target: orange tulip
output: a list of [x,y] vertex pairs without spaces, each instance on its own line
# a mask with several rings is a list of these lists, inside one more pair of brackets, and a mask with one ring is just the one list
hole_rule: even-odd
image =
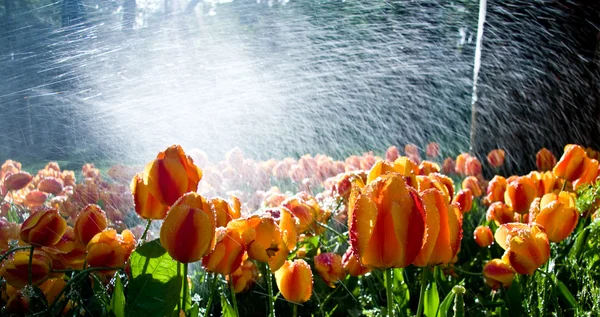
[[16,191],[24,188],[30,183],[33,178],[29,173],[25,172],[19,172],[15,173],[9,173],[5,176],[4,181],[4,185],[7,191]]
[[447,174],[445,175],[450,175],[454,173],[455,173],[455,169],[456,163],[450,156],[443,161],[442,168],[442,173]]
[[404,150],[406,156],[411,157],[415,157],[420,158],[419,150],[417,146],[409,143],[410,144],[406,144]]
[[426,218],[426,227],[427,237],[419,253],[413,262],[414,265],[423,267],[449,263],[458,252],[462,236],[462,214],[458,208],[453,205],[448,205],[440,192],[434,189],[429,189],[420,194],[422,200]]
[[398,148],[395,146],[391,146],[387,149],[386,154],[386,160],[388,161],[392,161],[392,162],[397,159],[400,155]]
[[531,220],[543,226],[550,241],[559,243],[571,234],[577,225],[579,218],[579,213],[575,206],[575,200],[571,193],[563,191],[557,194],[555,193],[550,193],[543,196],[539,205],[539,209],[530,214],[533,219]]
[[333,253],[322,253],[314,257],[314,265],[316,270],[323,280],[327,283],[330,288],[335,288],[334,282],[335,283],[344,279],[346,274],[342,265],[342,258],[340,255]]
[[472,191],[468,188],[459,191],[454,198],[452,202],[457,206],[462,213],[466,213],[470,211],[472,209],[473,203],[473,196]]
[[501,225],[496,231],[495,239],[499,246],[506,250],[505,253],[506,260],[514,269],[518,274],[524,274],[533,275],[536,269],[548,261],[550,254],[550,248],[548,238],[544,230],[540,225],[533,223],[529,225],[520,223],[509,223]]
[[[118,268],[124,266],[127,259],[135,247],[135,239],[129,230],[124,230],[121,234],[117,234],[116,230],[112,229],[108,229],[96,234],[89,242],[87,246],[87,254],[86,259],[88,267],[113,267]],[[107,270],[102,272],[109,275],[115,272],[112,270]]]
[[451,178],[445,175],[438,173],[433,173],[428,175],[429,178],[432,182],[432,187],[437,189],[444,195],[447,202],[450,203],[454,196],[454,183]]
[[160,231],[160,240],[161,244],[167,251],[172,258],[182,263],[187,263],[199,261],[203,257],[211,252],[215,245],[216,215],[213,207],[205,198],[198,194],[193,192],[189,192],[176,201],[170,209]]
[[503,165],[504,164],[505,156],[505,151],[502,149],[494,149],[488,153],[487,158],[488,162],[492,167],[497,168]]
[[432,173],[439,173],[441,169],[441,167],[436,163],[429,161],[424,160],[426,161],[422,161],[420,165],[418,166],[420,175],[428,175]]
[[549,171],[542,173],[532,172],[529,174],[531,178],[537,178],[537,190],[538,188],[537,196],[540,197],[555,190],[559,180],[551,171]]
[[584,170],[584,162],[587,157],[584,149],[578,145],[570,144],[565,146],[564,153],[559,162],[555,165],[553,169],[553,173],[558,177],[565,179],[572,182],[579,178],[583,174]]
[[599,162],[594,159],[585,158],[582,167],[582,173],[577,179],[573,181],[573,189],[576,190],[582,186],[588,185],[593,183],[596,179],[598,175],[599,171]]
[[473,176],[468,176],[463,180],[462,184],[462,188],[465,189],[470,189],[474,197],[481,197],[483,194],[483,190],[481,187],[477,178]]
[[413,262],[423,245],[425,230],[425,217],[421,200],[415,190],[407,185],[401,175],[392,173],[382,176],[362,189],[354,185],[348,206],[348,218],[350,242],[355,254],[360,260],[362,265],[373,268],[389,268],[393,267],[402,268],[407,266]]
[[202,171],[194,164],[192,159],[184,153],[183,149],[178,145],[174,145],[159,153],[154,161],[150,162],[146,167],[143,174],[143,182],[149,186],[148,191],[163,204],[169,206],[173,205],[182,195],[188,192],[195,192],[202,177]]
[[259,276],[257,268],[253,261],[245,260],[239,268],[234,272],[226,277],[228,280],[231,279],[234,286],[234,292],[239,293],[247,290],[255,283]]
[[351,246],[346,252],[342,258],[342,264],[345,271],[349,274],[356,277],[361,276],[371,271],[371,269],[364,267],[356,257],[353,251]]
[[[18,289],[22,288],[28,284],[30,254],[30,250],[22,250],[14,253],[5,261],[0,269],[0,276],[2,276],[7,283]],[[44,252],[40,250],[35,250],[31,264],[32,280],[32,285],[38,285],[47,279],[50,273],[51,265],[51,258]]]
[[505,204],[500,201],[499,202],[495,202],[491,204],[488,208],[486,215],[486,219],[489,221],[494,220],[498,226],[502,224],[513,222],[515,214],[513,210]]
[[506,205],[512,208],[513,211],[520,214],[525,214],[529,212],[529,208],[534,198],[537,197],[537,189],[534,183],[531,178],[525,177],[518,177],[517,179],[509,183],[505,192],[505,198],[504,198]]
[[107,225],[107,220],[105,212],[97,205],[89,204],[82,210],[78,216],[74,226],[74,231],[77,238],[83,245],[87,245],[88,242],[98,233],[106,229]]
[[53,304],[56,300],[56,298],[64,288],[67,284],[65,280],[61,278],[52,278],[47,280],[39,286],[41,290],[44,294],[49,305]]
[[486,263],[483,269],[483,273],[486,284],[495,290],[499,289],[502,287],[507,288],[511,285],[513,281],[515,276],[515,272],[513,268],[509,264],[505,262],[500,259],[493,259]]
[[202,259],[202,264],[206,271],[219,273],[223,275],[229,275],[239,268],[242,262],[242,257],[244,254],[244,245],[239,233],[231,228],[219,227],[216,231],[216,244],[213,251]]
[[[411,158],[404,156],[402,156],[395,160],[393,164],[394,168],[394,172],[401,174],[403,176],[407,177],[412,176],[418,174],[419,170],[418,169],[418,163],[417,163]],[[371,183],[368,180],[367,183]]]
[[19,240],[19,224],[14,223],[9,221],[2,216],[0,219],[0,255],[4,250],[8,249],[11,240]]
[[536,164],[539,171],[548,171],[553,169],[553,168],[556,164],[556,158],[553,153],[546,148],[542,148],[537,152],[536,157]]
[[504,202],[504,195],[507,185],[508,185],[506,180],[503,176],[496,175],[488,184],[487,190],[486,192],[487,194],[485,198],[486,202],[489,204],[500,201]]
[[235,219],[230,222],[227,227],[237,231],[241,236],[247,251],[249,258],[254,259],[261,262],[268,263],[273,272],[283,265],[289,252],[283,240],[281,231],[274,219],[266,215],[254,215],[250,217]]
[[306,261],[298,259],[293,262],[287,260],[275,273],[275,277],[277,285],[281,293],[286,300],[296,303],[303,303],[308,301],[312,295],[313,283],[313,278],[311,268]]
[[455,166],[455,170],[456,174],[461,175],[465,175],[466,171],[466,163],[467,159],[471,156],[467,153],[461,153],[456,157]]
[[369,184],[382,175],[392,172],[398,172],[398,171],[394,165],[395,164],[388,161],[378,160],[372,167],[369,172],[367,176],[367,184]]
[[429,158],[436,158],[439,154],[440,149],[439,145],[436,142],[432,142],[428,144],[426,148],[426,156]]
[[37,186],[37,189],[43,192],[48,193],[53,195],[57,195],[63,191],[63,187],[62,180],[52,177],[46,177],[39,181],[39,182]]
[[235,210],[228,202],[220,198],[212,198],[211,202],[215,210],[216,216],[216,227],[225,227],[229,221],[235,219],[240,218],[241,214],[239,209]]
[[313,204],[306,201],[297,195],[295,195],[285,200],[281,205],[289,210],[299,221],[297,229],[298,229],[298,233],[302,233],[307,232],[314,231],[318,228],[316,222],[318,215],[318,207]]
[[494,238],[493,234],[491,230],[488,226],[479,226],[475,229],[474,234],[474,240],[481,248],[490,246],[493,242]]
[[56,209],[44,209],[31,214],[24,222],[21,226],[20,235],[21,239],[26,243],[39,246],[50,246],[56,244],[61,238],[67,228],[66,221],[61,217]]
[[150,186],[143,181],[143,174],[136,174],[133,178],[130,187],[134,201],[135,211],[142,219],[149,219],[160,220],[166,217],[169,206],[162,204],[150,191]]
[[482,169],[482,165],[480,161],[476,157],[470,156],[466,158],[465,163],[465,174],[469,176],[476,176],[481,174]]
[[279,226],[281,230],[283,240],[288,250],[293,250],[296,246],[298,237],[297,228],[297,219],[287,208],[283,207],[279,207]]

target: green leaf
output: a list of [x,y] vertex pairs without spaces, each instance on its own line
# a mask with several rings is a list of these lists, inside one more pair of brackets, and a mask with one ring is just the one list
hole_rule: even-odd
[[521,285],[519,280],[515,279],[511,285],[506,293],[508,304],[509,316],[521,316],[523,313],[523,306],[522,308],[523,299],[521,291]]
[[393,282],[394,280],[393,290],[394,296],[400,308],[403,309],[408,306],[410,299],[410,294],[409,289],[407,284],[404,280],[404,270],[396,268],[393,272]]
[[444,317],[448,316],[448,312],[451,311],[453,302],[455,295],[455,293],[451,291],[452,292],[449,292],[440,305],[438,310],[437,312],[437,316],[440,317]]
[[199,308],[198,303],[194,303],[191,308],[190,311],[189,316],[192,317],[199,317],[200,313],[200,312]]
[[227,298],[227,296],[221,296],[222,316],[223,317],[237,317],[234,310],[232,306],[229,302]]
[[115,316],[116,317],[125,317],[125,298],[123,286],[121,280],[121,278],[117,275],[115,278],[115,285],[111,300],[111,309]]
[[431,280],[428,288],[425,293],[424,302],[424,314],[429,317],[435,316],[438,310],[439,304],[439,296],[437,288],[437,284],[435,280]]
[[160,317],[168,315],[172,312],[179,301],[182,284],[182,277],[178,274],[177,267],[177,262],[172,259],[161,245],[158,239],[148,242],[134,251],[129,260],[131,271],[131,280],[127,289],[127,307],[126,305],[127,316],[139,316],[150,317],[155,316]]
[[570,308],[576,309],[578,306],[578,304],[576,300],[572,294],[568,289],[563,283],[562,281],[558,280],[557,279],[556,284],[556,285],[558,289],[558,293],[560,296],[561,300],[570,305]]

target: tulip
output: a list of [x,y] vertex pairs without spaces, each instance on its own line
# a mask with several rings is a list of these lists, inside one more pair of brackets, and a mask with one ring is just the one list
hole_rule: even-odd
[[472,191],[468,188],[459,191],[456,195],[452,201],[459,209],[462,213],[466,213],[470,211],[472,209],[473,203],[473,196]]
[[418,266],[431,266],[449,263],[457,253],[459,249],[462,236],[462,214],[458,208],[452,205],[448,205],[440,192],[434,189],[429,189],[420,194],[422,200],[426,218],[426,228],[427,236],[422,248],[412,264]]
[[293,216],[293,215],[288,209],[284,207],[279,208],[280,213],[279,220],[279,226],[281,230],[283,241],[286,246],[287,250],[293,250],[296,246],[298,237],[297,228],[297,218]]
[[315,207],[319,208],[313,204],[310,204],[297,195],[289,198],[284,201],[281,205],[286,208],[299,220],[298,227],[298,233],[302,233],[311,231],[315,231],[317,226],[316,222],[315,222],[318,216],[318,211]]
[[482,248],[490,246],[493,242],[494,238],[493,234],[491,230],[488,226],[477,226],[474,232],[474,239],[477,244]]
[[[418,174],[419,170],[418,169],[418,163],[417,163],[412,159],[408,157],[404,156],[402,156],[395,160],[393,165],[394,167],[394,171],[397,173],[401,174],[403,176],[407,177]],[[368,180],[367,183],[371,183]]]
[[465,175],[466,171],[466,163],[467,159],[471,156],[467,153],[461,153],[456,157],[455,166],[455,170],[456,174],[461,175]]
[[563,191],[557,194],[555,193],[550,193],[543,196],[539,205],[539,211],[531,213],[532,217],[532,221],[537,223],[543,226],[550,241],[558,243],[563,240],[571,234],[577,225],[579,218],[579,213],[575,206],[575,200],[571,193]]
[[226,277],[228,280],[231,279],[233,284],[234,290],[235,293],[239,293],[247,290],[255,283],[259,276],[257,268],[253,261],[245,260],[239,268],[234,272]]
[[160,240],[161,244],[167,251],[172,258],[182,263],[187,263],[199,261],[203,257],[212,251],[215,245],[216,215],[213,207],[205,198],[196,193],[191,192],[182,196],[170,209],[160,231]]
[[462,184],[462,188],[465,189],[470,189],[474,197],[481,197],[483,194],[483,190],[481,187],[477,178],[473,176],[468,176],[463,180]]
[[438,173],[433,173],[428,175],[428,176],[432,182],[432,187],[437,189],[444,195],[447,202],[450,203],[454,196],[454,183],[451,178],[445,175]]
[[491,204],[488,208],[486,215],[486,219],[489,221],[494,220],[498,226],[507,223],[513,222],[515,214],[513,210],[505,204],[500,201],[499,202],[495,202]]
[[351,246],[346,252],[342,258],[342,264],[345,271],[352,276],[361,276],[370,272],[372,270],[364,266],[363,266],[354,254]]
[[214,208],[216,215],[216,227],[225,227],[229,221],[235,219],[240,218],[241,214],[239,208],[237,210],[232,207],[228,202],[220,198],[212,198],[211,202]]
[[481,174],[482,169],[482,165],[480,161],[476,157],[470,156],[466,158],[465,163],[465,174],[469,176],[476,176]]
[[7,312],[11,316],[25,316],[30,314],[29,302],[29,298],[24,295],[22,291],[14,287],[9,284],[7,284],[4,289],[0,303],[3,302],[3,312]]
[[436,158],[439,154],[440,147],[439,146],[436,142],[432,142],[428,144],[426,148],[426,156],[429,158]]
[[39,286],[41,290],[44,294],[46,298],[48,304],[52,304],[56,301],[57,297],[67,284],[65,280],[61,278],[52,278],[47,280]]
[[578,145],[570,144],[565,146],[564,153],[559,162],[555,165],[553,169],[553,173],[558,177],[565,179],[572,182],[579,178],[583,174],[584,170],[584,162],[587,157],[584,149]]
[[43,192],[48,193],[53,195],[57,195],[63,191],[63,187],[62,180],[54,178],[55,177],[45,177],[38,183],[37,188],[39,190]]
[[415,190],[407,185],[399,174],[391,173],[381,177],[362,189],[354,185],[348,206],[348,218],[350,242],[355,254],[364,266],[384,269],[393,267],[402,268],[412,263],[422,247],[425,233],[425,217],[421,200]]
[[450,175],[454,173],[455,173],[455,168],[456,164],[454,160],[452,158],[448,157],[443,161],[442,168],[442,173],[447,174],[445,175]]
[[298,259],[293,262],[287,260],[275,273],[275,277],[277,285],[281,293],[286,300],[296,303],[303,303],[308,301],[312,295],[313,283],[313,278],[311,268],[306,261]]
[[11,240],[19,240],[19,224],[14,223],[8,221],[5,217],[0,217],[0,254],[9,247]]
[[398,148],[395,146],[391,146],[387,149],[386,154],[386,160],[388,161],[392,161],[392,162],[397,159],[400,155]]
[[399,169],[396,168],[394,163],[390,163],[389,161],[378,160],[373,166],[370,170],[367,176],[367,184],[369,184],[382,175],[392,172],[399,172]]
[[318,273],[329,287],[335,288],[334,282],[335,283],[345,278],[346,274],[342,265],[342,258],[340,255],[333,253],[321,253],[314,258],[314,264],[315,268]]
[[542,148],[537,152],[536,157],[536,165],[539,171],[548,171],[553,169],[553,168],[556,164],[556,158],[553,153],[546,148]]
[[488,162],[492,167],[497,168],[498,168],[504,164],[505,156],[505,151],[502,149],[494,149],[488,153],[487,158]]
[[424,161],[418,166],[419,170],[419,174],[422,175],[428,175],[432,173],[439,173],[441,169],[439,165],[436,163],[429,161]]
[[[86,260],[89,267],[112,267],[119,268],[124,266],[127,259],[135,247],[135,239],[129,230],[124,230],[121,234],[117,234],[116,230],[112,229],[108,229],[96,234],[89,242],[87,246],[87,253]],[[115,272],[111,270],[101,272],[109,275]]]
[[229,275],[238,269],[242,262],[242,257],[244,254],[244,246],[243,241],[239,233],[231,228],[219,227],[216,231],[216,244],[213,251],[202,259],[202,264],[206,271],[219,273],[223,275]]
[[4,181],[4,185],[7,191],[16,191],[24,188],[30,183],[33,178],[29,173],[20,171],[16,173],[9,173],[5,176]]
[[540,225],[533,223],[529,225],[520,223],[509,223],[501,225],[496,231],[495,239],[499,246],[506,250],[505,253],[506,260],[514,269],[518,274],[524,274],[533,275],[536,269],[548,261],[550,254],[550,248],[548,238],[544,230]]
[[406,144],[404,149],[405,155],[412,158],[413,157],[421,158],[420,157],[419,150],[417,146],[409,143],[410,144]]
[[20,235],[21,239],[26,243],[38,246],[50,246],[56,244],[61,238],[67,228],[66,221],[61,217],[56,209],[48,209],[35,212],[28,217],[21,226]]
[[537,189],[534,183],[531,178],[525,177],[518,177],[517,179],[509,183],[505,192],[505,203],[515,212],[521,214],[525,214],[529,212],[529,208],[533,200],[537,195]]
[[582,186],[588,185],[593,183],[596,179],[598,175],[599,171],[599,162],[594,159],[584,158],[584,164],[582,164],[582,173],[577,179],[573,181],[573,188],[576,190]]
[[81,211],[76,220],[74,227],[74,231],[77,238],[83,245],[87,245],[88,242],[98,233],[106,229],[107,225],[107,220],[105,212],[97,205],[89,204]]
[[543,173],[533,172],[529,174],[532,179],[537,177],[537,196],[540,197],[555,190],[559,179],[550,171],[548,171]]
[[195,192],[202,177],[202,171],[194,164],[192,159],[184,153],[183,149],[178,145],[173,145],[157,155],[156,159],[148,164],[145,169],[143,175],[143,182],[149,186],[149,192],[164,205],[171,206],[184,194],[188,192]]
[[496,175],[488,184],[486,193],[487,193],[485,198],[486,202],[490,204],[496,202],[500,201],[504,202],[504,195],[507,185],[508,185],[506,180],[503,176]]
[[511,285],[513,281],[515,276],[515,272],[513,268],[509,264],[505,262],[500,259],[493,259],[486,263],[483,269],[483,273],[486,284],[495,290],[499,289],[502,287],[507,288]]
[[[30,253],[29,249],[13,253],[0,269],[0,276],[2,276],[7,283],[18,289],[22,288],[28,284]],[[39,285],[47,279],[49,275],[51,267],[51,258],[44,252],[40,250],[35,250],[31,262],[31,281],[32,285]]]
[[28,193],[27,194],[25,198],[25,205],[30,208],[42,206],[46,201],[48,199],[48,195],[45,193],[37,190],[33,190]]
[[166,217],[169,207],[161,203],[150,191],[150,186],[143,181],[143,174],[136,174],[133,178],[130,187],[133,196],[135,211],[141,218],[149,220],[151,219],[158,220],[164,219]]

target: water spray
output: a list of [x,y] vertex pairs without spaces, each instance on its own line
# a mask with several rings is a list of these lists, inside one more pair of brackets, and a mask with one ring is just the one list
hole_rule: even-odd
[[475,142],[475,138],[477,111],[477,88],[478,74],[480,69],[483,32],[484,25],[486,16],[486,12],[487,0],[480,0],[478,20],[478,27],[476,43],[476,47],[474,63],[473,78],[473,86],[471,106],[471,118],[470,141],[470,147],[469,151],[472,153],[474,149]]

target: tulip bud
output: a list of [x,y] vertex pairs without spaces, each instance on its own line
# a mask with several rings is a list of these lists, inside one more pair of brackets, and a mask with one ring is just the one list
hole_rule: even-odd
[[[3,265],[0,269],[0,276],[2,276],[7,283],[18,289],[22,288],[28,284],[30,254],[30,250],[21,250],[23,251],[18,251],[9,256],[9,259],[5,261]],[[35,250],[31,261],[32,273],[32,278],[31,280],[33,285],[39,285],[48,278],[51,267],[51,259],[46,253],[40,250]]]
[[347,273],[355,277],[360,276],[368,273],[372,270],[363,266],[354,254],[351,246],[346,252],[342,258],[342,263],[344,268]]
[[543,226],[550,241],[558,243],[563,240],[571,234],[577,225],[579,218],[579,213],[575,206],[575,200],[571,194],[563,191],[557,194],[553,193],[550,193],[543,196],[540,202],[539,209],[539,213],[535,214],[533,221]]
[[154,161],[151,162],[147,165],[143,174],[143,182],[149,186],[149,192],[164,205],[171,206],[184,194],[190,192],[195,192],[202,177],[202,171],[194,164],[192,159],[184,153],[183,149],[178,145],[173,145],[162,152],[159,153]]
[[482,165],[480,161],[476,157],[470,156],[466,158],[465,163],[465,174],[469,176],[476,176],[481,174],[482,170]]
[[406,144],[404,149],[405,153],[406,156],[413,159],[418,164],[420,160],[420,156],[418,147],[416,145],[412,144]]
[[436,158],[439,154],[440,147],[439,146],[436,142],[432,142],[428,144],[426,148],[426,156],[429,158]]
[[462,213],[466,213],[470,211],[472,209],[473,203],[473,196],[472,191],[468,188],[459,191],[454,198],[452,202],[457,206]]
[[488,208],[486,215],[486,219],[489,221],[494,220],[498,226],[507,223],[513,222],[515,213],[512,210],[512,209],[502,202],[500,200],[499,202],[495,202],[491,204]]
[[87,245],[88,242],[98,233],[106,229],[107,225],[107,220],[105,212],[97,205],[89,204],[81,211],[76,220],[74,227],[74,231],[77,238],[83,245]]
[[344,279],[346,274],[342,265],[342,259],[340,255],[333,253],[322,253],[314,257],[314,265],[317,272],[328,285],[330,288],[335,288],[334,282],[335,283]]
[[196,262],[212,251],[215,245],[216,215],[212,205],[203,197],[196,193],[191,192],[182,196],[170,209],[160,231],[160,240],[162,245],[167,251],[172,258],[182,263]]
[[490,287],[495,290],[499,289],[502,287],[507,288],[511,285],[513,281],[515,276],[515,272],[513,268],[508,263],[504,262],[500,259],[493,259],[486,263],[483,269],[483,273],[486,284]]
[[26,187],[30,183],[33,178],[29,173],[25,172],[19,172],[15,173],[9,173],[5,176],[4,181],[4,185],[7,191],[16,191]]
[[460,153],[456,158],[455,166],[455,170],[456,174],[461,175],[465,175],[466,171],[466,163],[467,159],[471,156],[467,153]]
[[448,157],[443,161],[442,168],[442,173],[447,174],[445,175],[450,175],[454,173],[455,173],[455,168],[456,164],[454,160],[452,158]]
[[584,149],[578,145],[570,144],[565,146],[564,153],[559,162],[555,165],[553,169],[553,173],[557,176],[572,182],[579,178],[584,171],[584,162],[587,157]]
[[287,261],[275,272],[275,277],[277,285],[281,293],[286,300],[296,303],[303,303],[308,301],[312,295],[313,283],[313,278],[311,269],[307,262],[298,258],[295,262]]
[[25,200],[25,205],[30,208],[38,207],[43,205],[46,201],[48,199],[48,195],[46,193],[36,190],[32,190],[26,195]]
[[133,178],[130,187],[133,195],[135,211],[142,219],[149,219],[160,220],[166,217],[169,207],[161,203],[150,191],[150,186],[143,181],[143,174],[136,174]]
[[493,234],[491,230],[488,226],[479,226],[475,229],[474,234],[474,238],[476,243],[482,248],[490,246],[493,243],[494,239]]
[[54,195],[57,195],[63,191],[63,187],[62,180],[57,179],[53,177],[45,177],[38,183],[37,187],[40,191]]
[[505,151],[502,149],[494,149],[488,153],[487,158],[488,162],[492,167],[497,168],[498,168],[504,164],[505,156]]
[[66,222],[58,213],[57,209],[47,209],[38,211],[30,215],[21,226],[20,237],[26,243],[39,246],[50,246],[56,244],[61,239],[67,228]]
[[350,242],[355,254],[364,266],[383,269],[392,267],[401,268],[405,267],[412,263],[423,245],[425,230],[425,217],[421,200],[415,190],[407,185],[402,177],[394,172],[382,176],[362,189],[354,185],[348,205],[348,218]]
[[501,226],[496,230],[495,239],[499,246],[506,250],[505,253],[506,260],[514,269],[518,274],[524,274],[533,275],[536,269],[548,261],[550,254],[550,248],[548,238],[544,230],[540,225],[533,223],[529,225],[520,223],[509,223]]
[[387,149],[386,154],[386,160],[392,162],[397,159],[400,155],[398,148],[395,146],[391,146]]
[[479,183],[479,181],[476,177],[472,176],[468,176],[463,180],[462,184],[462,188],[465,189],[470,189],[474,197],[480,197],[483,195],[483,191]]
[[215,272],[224,275],[229,275],[238,269],[242,262],[242,257],[244,254],[244,248],[243,241],[238,232],[232,229],[228,229],[223,227],[218,227],[216,233],[216,244],[213,251],[202,259],[202,264],[207,272]]
[[504,202],[504,195],[507,185],[508,185],[506,179],[501,176],[497,175],[488,183],[486,199],[486,202],[490,204],[499,201]]
[[553,168],[556,164],[556,158],[552,152],[545,148],[542,148],[537,152],[536,157],[536,164],[539,171],[549,171],[553,169]]
[[521,214],[525,214],[529,212],[529,208],[533,200],[537,195],[537,189],[534,183],[531,178],[525,177],[518,177],[517,179],[509,183],[505,192],[505,203],[515,212]]
[[239,293],[248,290],[255,282],[259,278],[258,270],[253,261],[245,260],[239,268],[234,272],[226,277],[228,280],[231,279],[233,284],[235,293]]

